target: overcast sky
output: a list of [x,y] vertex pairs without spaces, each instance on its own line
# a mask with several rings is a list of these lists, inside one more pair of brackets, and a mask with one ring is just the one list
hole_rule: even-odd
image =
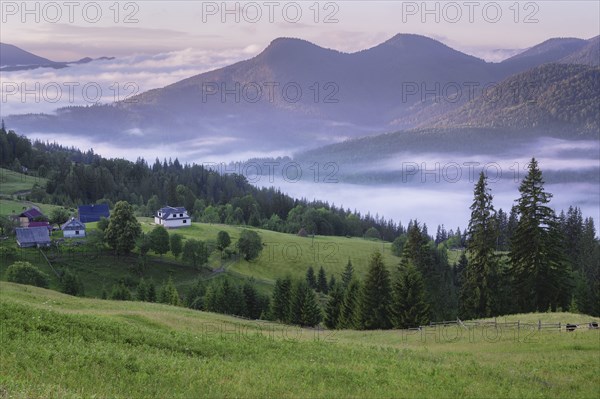
[[[350,52],[357,51],[377,44],[398,33],[417,33],[435,38],[452,47],[489,60],[496,60],[511,50],[527,48],[552,37],[569,37],[590,38],[599,34],[600,1],[587,1],[522,1],[515,6],[516,1],[482,2],[465,2],[347,1],[319,2],[317,8],[314,1],[284,2],[238,2],[240,12],[228,14],[226,9],[234,10],[237,2],[228,2],[225,8],[222,2],[178,1],[122,1],[117,8],[114,1],[74,2],[74,6],[66,6],[64,2],[40,2],[2,1],[1,40],[56,61],[74,60],[87,56],[122,56],[137,53],[161,53],[185,50],[222,52],[228,49],[235,58],[256,54],[275,38],[283,36],[303,38],[322,46]],[[510,50],[505,53],[495,50]]]

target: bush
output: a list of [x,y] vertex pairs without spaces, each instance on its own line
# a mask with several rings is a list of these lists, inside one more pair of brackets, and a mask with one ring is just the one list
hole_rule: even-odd
[[49,284],[49,279],[47,275],[28,262],[19,261],[14,263],[7,268],[7,280],[15,283],[31,285],[44,288],[48,288]]
[[379,232],[376,228],[372,227],[368,229],[365,234],[365,238],[374,239],[379,239],[381,236]]

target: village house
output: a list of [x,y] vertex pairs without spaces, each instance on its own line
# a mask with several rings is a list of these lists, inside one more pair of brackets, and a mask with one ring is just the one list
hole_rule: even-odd
[[174,228],[190,226],[191,224],[191,218],[188,214],[187,210],[183,207],[173,207],[167,206],[158,210],[155,217],[155,222],[157,225],[161,225],[167,228]]
[[72,218],[69,220],[60,227],[63,232],[63,236],[66,238],[74,238],[85,237],[85,228],[86,230],[85,224],[74,218]]
[[103,218],[109,219],[110,214],[108,204],[82,205],[78,206],[78,220],[82,223],[87,223],[96,222]]
[[[29,227],[31,223],[39,221],[43,221],[45,219],[45,215],[35,208],[30,208],[18,215],[19,219],[19,223],[21,227]],[[40,227],[38,226],[32,225],[32,227]]]
[[49,232],[47,227],[30,227],[26,228],[15,228],[16,235],[16,239],[18,246],[22,248],[33,247],[38,247],[49,246],[51,243]]

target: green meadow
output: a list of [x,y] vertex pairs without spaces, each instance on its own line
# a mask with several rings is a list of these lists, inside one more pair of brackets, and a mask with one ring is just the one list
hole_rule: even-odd
[[[181,398],[199,397],[406,398],[557,398],[597,398],[600,381],[600,331],[583,329],[571,333],[546,330],[529,332],[524,337],[509,330],[494,334],[488,329],[477,327],[462,334],[445,334],[434,328],[423,333],[412,331],[331,331],[304,329],[267,322],[249,321],[226,316],[157,304],[107,301],[74,297],[34,287],[0,282],[0,396],[8,398],[75,398],[88,397],[135,398],[158,397]],[[576,322],[588,320],[586,316],[563,313],[510,316],[523,322],[549,321]]]

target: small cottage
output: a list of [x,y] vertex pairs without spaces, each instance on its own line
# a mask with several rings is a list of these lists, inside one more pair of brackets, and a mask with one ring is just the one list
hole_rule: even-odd
[[191,226],[191,218],[188,214],[187,210],[183,207],[173,207],[167,206],[158,210],[155,217],[155,222],[157,225],[161,225],[167,228],[175,228],[182,227]]
[[22,248],[33,247],[38,247],[49,246],[51,243],[51,241],[48,229],[45,227],[31,227],[27,228],[15,228],[16,238],[18,246]]
[[96,222],[103,218],[109,218],[110,214],[108,204],[104,203],[105,204],[86,205],[82,205],[78,206],[78,218],[81,223],[85,223]]
[[21,227],[28,227],[32,222],[39,221],[45,219],[45,216],[38,209],[34,208],[30,208],[20,214],[19,215],[19,222]]
[[85,225],[75,218],[71,218],[70,220],[65,223],[60,227],[63,232],[63,236],[66,238],[74,238],[85,237]]

